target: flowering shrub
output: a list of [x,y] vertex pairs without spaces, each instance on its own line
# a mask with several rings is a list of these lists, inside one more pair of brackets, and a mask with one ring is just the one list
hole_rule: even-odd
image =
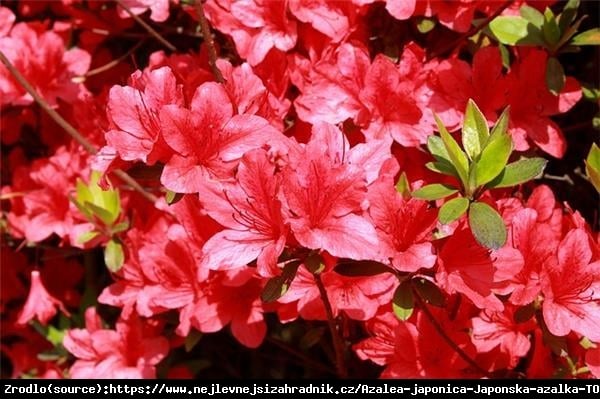
[[217,376],[437,378],[543,377],[600,378],[600,244],[597,191],[600,187],[600,151],[595,143],[600,95],[591,45],[600,45],[596,3],[579,1],[293,0],[138,0],[94,1],[7,1],[0,9],[0,94],[2,133],[2,335],[3,377],[94,378],[213,377]]

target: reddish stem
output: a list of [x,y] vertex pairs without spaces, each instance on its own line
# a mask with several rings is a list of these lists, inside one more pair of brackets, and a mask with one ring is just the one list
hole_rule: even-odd
[[216,49],[212,35],[211,29],[207,19],[205,15],[203,5],[201,0],[195,0],[195,8],[199,21],[205,44],[206,44],[208,52],[209,64],[215,78],[217,82],[222,83],[225,81],[222,74],[217,65],[217,54]]

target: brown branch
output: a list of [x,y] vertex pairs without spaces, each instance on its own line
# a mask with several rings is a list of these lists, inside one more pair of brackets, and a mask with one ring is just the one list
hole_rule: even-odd
[[222,83],[225,81],[222,74],[217,65],[217,54],[210,27],[205,15],[202,0],[195,0],[195,8],[199,21],[205,44],[206,44],[208,52],[209,64],[217,82]]
[[139,24],[150,34],[154,37],[166,47],[172,51],[176,51],[176,47],[167,40],[148,24],[131,10],[131,9],[122,3],[122,0],[115,0],[118,5],[122,8]]
[[448,336],[440,324],[439,324],[434,316],[427,307],[425,302],[420,295],[420,293],[413,286],[413,295],[419,307],[428,320],[432,325],[436,331],[451,348],[466,362],[472,367],[487,377],[492,377],[491,373],[481,367],[461,348],[454,342],[450,336]]
[[338,377],[344,379],[348,378],[348,375],[345,362],[344,349],[344,344],[341,336],[338,330],[336,321],[333,315],[332,307],[325,288],[321,279],[320,274],[313,274],[317,286],[319,290],[320,296],[325,308],[326,312],[329,329],[331,334],[336,357],[336,365]]
[[464,33],[455,40],[451,42],[447,45],[436,51],[432,53],[428,56],[428,60],[441,56],[454,49],[462,42],[469,37],[474,35],[486,27],[492,20],[498,16],[508,7],[515,1],[509,0],[504,3],[493,13],[489,16],[480,24],[476,26],[472,26],[468,31]]
[[[61,127],[77,142],[88,152],[94,156],[98,151],[93,144],[89,141],[76,129],[50,106],[38,93],[36,90],[18,70],[14,66],[0,49],[0,60],[6,67],[11,74],[17,81],[32,97],[37,104]],[[122,170],[115,170],[114,174],[132,187],[136,191],[140,193],[145,198],[154,203],[158,198],[145,190],[130,176]]]

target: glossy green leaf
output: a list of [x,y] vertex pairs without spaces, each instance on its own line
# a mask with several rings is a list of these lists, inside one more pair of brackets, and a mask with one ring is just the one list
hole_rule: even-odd
[[489,128],[485,117],[473,100],[469,99],[465,113],[465,117],[462,130],[462,141],[464,149],[471,160],[476,159],[479,155],[489,136]]
[[496,210],[487,204],[482,202],[475,202],[470,205],[468,216],[469,225],[474,236],[478,243],[485,247],[492,249],[499,249],[505,244],[507,237],[507,233],[505,225],[501,217]]
[[538,177],[541,175],[547,163],[545,158],[525,158],[509,164],[505,168],[498,177],[488,184],[488,187],[493,188],[511,187],[516,185],[521,184]]
[[545,19],[542,31],[543,33],[544,39],[548,45],[552,48],[558,43],[561,37],[561,33],[555,16],[550,8],[546,8],[544,12],[544,19]]
[[521,16],[529,22],[539,29],[541,29],[544,24],[545,19],[544,18],[544,14],[532,7],[527,5],[522,5],[519,11]]
[[117,234],[127,230],[129,227],[129,221],[127,220],[124,221],[119,223],[115,225],[111,228],[111,233],[113,234]]
[[111,272],[116,272],[120,270],[123,265],[124,261],[124,253],[123,248],[121,243],[114,239],[111,239],[107,244],[104,250],[104,258],[106,265]]
[[455,188],[448,185],[436,183],[424,186],[417,190],[412,193],[413,197],[426,200],[435,200],[444,198],[459,191]]
[[445,295],[437,285],[431,281],[425,278],[416,278],[412,280],[412,285],[416,290],[418,294],[425,302],[434,306],[441,307],[445,307]]
[[411,286],[410,281],[405,281],[397,287],[394,293],[392,303],[393,307],[393,311],[395,315],[399,320],[404,321],[408,320],[412,314],[414,309],[414,298]]
[[103,223],[107,225],[111,225],[115,222],[117,217],[118,217],[118,213],[114,214],[102,207],[93,203],[85,202],[84,207],[89,210],[92,215],[100,219]]
[[459,218],[466,212],[469,206],[469,199],[462,197],[458,197],[450,200],[443,204],[439,212],[439,221],[444,224],[450,223]]
[[586,172],[592,183],[598,192],[600,193],[600,148],[594,143],[591,148],[586,159]]
[[393,273],[393,270],[384,264],[379,262],[367,260],[358,261],[347,259],[349,260],[340,260],[335,268],[335,272],[341,275],[350,277],[367,276],[372,276],[387,273]]
[[566,80],[565,74],[562,65],[556,57],[550,57],[547,62],[545,75],[546,80],[546,84],[548,88],[552,93],[556,95],[561,92],[565,84]]
[[509,69],[511,64],[510,57],[510,53],[506,46],[502,43],[498,43],[498,47],[500,52],[502,62],[502,66],[506,69]]
[[578,46],[591,45],[600,45],[600,28],[594,28],[587,31],[581,33],[573,37],[570,44]]
[[490,137],[494,137],[500,134],[504,134],[508,132],[509,120],[510,111],[510,107],[507,106],[502,113],[491,130]]
[[563,35],[570,24],[575,20],[580,2],[579,0],[569,0],[563,9],[562,13],[557,17],[560,31]]
[[466,185],[468,180],[468,174],[469,166],[467,156],[461,149],[458,144],[450,134],[440,119],[434,113],[434,117],[436,121],[440,135],[450,161],[456,170],[463,184]]
[[489,29],[499,42],[508,45],[543,45],[543,40],[540,30],[527,20],[519,16],[499,16],[490,22]]
[[476,186],[481,186],[491,181],[499,175],[505,167],[512,151],[512,138],[506,133],[499,132],[496,134],[491,136],[489,141],[483,150],[479,158],[474,165],[474,173]]

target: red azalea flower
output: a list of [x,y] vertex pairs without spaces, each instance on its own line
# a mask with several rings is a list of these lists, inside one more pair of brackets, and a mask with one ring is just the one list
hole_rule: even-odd
[[64,306],[62,302],[50,295],[43,285],[39,271],[36,270],[31,272],[31,284],[29,294],[21,312],[16,322],[18,324],[24,325],[36,318],[41,324],[46,325],[51,318],[57,313],[57,307],[69,317],[70,315]]

